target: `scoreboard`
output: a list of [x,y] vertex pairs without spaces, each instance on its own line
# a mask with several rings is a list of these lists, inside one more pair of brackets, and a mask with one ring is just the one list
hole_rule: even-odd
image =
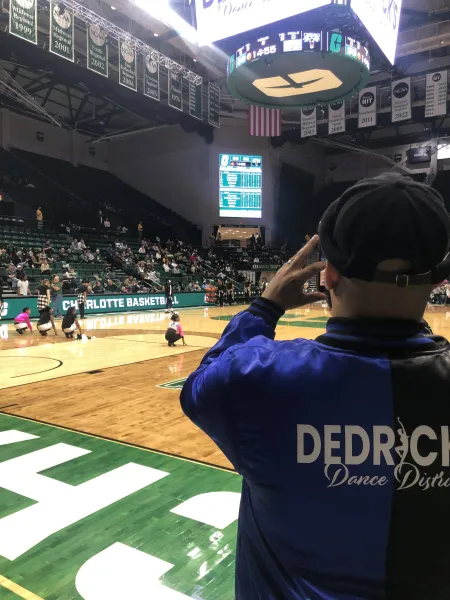
[[220,217],[241,217],[262,218],[262,157],[253,155],[243,155],[221,154],[219,165],[219,211]]

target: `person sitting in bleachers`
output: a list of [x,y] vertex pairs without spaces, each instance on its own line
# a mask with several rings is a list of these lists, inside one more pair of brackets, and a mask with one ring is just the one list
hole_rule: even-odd
[[114,283],[112,279],[108,279],[107,281],[107,285],[105,287],[105,291],[109,293],[117,293],[120,291],[119,290],[118,286]]
[[49,264],[46,258],[44,258],[41,264],[41,275],[50,275],[51,273],[51,269]]

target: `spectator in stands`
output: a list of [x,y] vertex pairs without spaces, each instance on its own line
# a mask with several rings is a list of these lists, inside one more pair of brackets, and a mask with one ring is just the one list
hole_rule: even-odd
[[108,234],[110,230],[110,226],[111,226],[109,219],[106,216],[103,222],[103,227],[106,234]]
[[93,288],[93,293],[96,294],[100,294],[104,292],[103,286],[101,282],[99,281],[97,281]]
[[50,275],[51,273],[51,269],[46,258],[44,258],[41,264],[41,275]]
[[61,247],[58,253],[59,259],[64,260],[67,258],[67,253],[64,247]]
[[31,267],[34,268],[39,268],[41,264],[41,263],[38,256],[36,252],[30,251]]
[[170,269],[169,265],[167,261],[167,259],[163,259],[163,263],[162,265],[165,272],[166,273],[170,273]]
[[23,280],[25,276],[25,272],[24,269],[23,264],[19,262],[16,266],[16,278],[19,280]]
[[249,240],[250,247],[252,250],[255,249],[256,241],[255,235],[253,234],[252,234]]
[[41,280],[41,284],[37,289],[38,298],[37,296],[37,307],[39,314],[43,310],[50,305],[50,287],[48,279],[45,278]]
[[256,255],[253,261],[254,264],[259,264],[259,262],[260,262],[258,257]]
[[53,250],[50,240],[47,240],[45,244],[44,243],[43,251],[47,256],[52,254]]
[[41,231],[43,227],[43,215],[42,208],[39,206],[36,211],[36,213],[37,229]]
[[51,284],[50,292],[52,305],[54,310],[54,316],[57,318],[62,316],[62,298],[63,300],[62,291],[62,284],[60,280],[59,276],[55,275]]
[[76,272],[68,265],[66,265],[66,270],[63,276],[63,284],[67,284],[65,285],[70,289],[75,289],[77,285],[76,274]]
[[118,293],[119,291],[119,290],[118,286],[114,283],[112,279],[108,279],[107,281],[107,285],[105,286],[105,290],[109,293]]
[[8,267],[5,272],[6,279],[8,284],[11,285],[11,286],[14,291],[17,287],[18,280],[16,274],[17,270],[13,263],[11,263]]
[[28,279],[26,275],[24,275],[23,279],[19,279],[17,283],[17,288],[18,296],[28,296],[30,293],[29,287],[29,283]]
[[143,233],[144,230],[142,221],[141,220],[138,224],[137,228],[138,234],[138,241],[140,242],[142,241]]
[[144,242],[142,242],[140,248],[138,250],[139,255],[146,255],[147,251],[146,247]]
[[86,243],[85,245],[84,239],[80,239],[79,243],[78,244],[78,249],[82,251],[85,251],[87,248]]
[[103,260],[101,254],[100,249],[96,249],[94,257],[94,262],[100,263],[104,261]]

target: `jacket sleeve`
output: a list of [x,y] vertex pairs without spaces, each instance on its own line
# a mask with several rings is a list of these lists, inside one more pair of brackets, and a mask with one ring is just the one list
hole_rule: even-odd
[[239,373],[244,377],[247,364],[250,369],[259,350],[258,346],[251,343],[254,337],[261,336],[273,341],[275,334],[275,329],[278,319],[285,313],[278,306],[267,300],[260,298],[253,302],[249,309],[236,315],[226,328],[220,340],[205,356],[197,370],[187,380],[181,393],[181,405],[185,414],[216,443],[239,472],[239,445],[236,439],[232,415],[231,404],[236,398],[233,388],[232,378],[237,376],[232,369],[234,355],[237,350],[246,350],[239,353],[240,357],[245,354],[245,365],[239,360]]

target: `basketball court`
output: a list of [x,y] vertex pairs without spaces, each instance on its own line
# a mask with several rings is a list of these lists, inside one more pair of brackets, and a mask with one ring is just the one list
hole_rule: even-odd
[[[91,600],[128,598],[230,600],[234,597],[234,568],[237,522],[241,481],[217,447],[182,414],[178,395],[187,376],[196,368],[204,354],[220,336],[227,323],[241,307],[180,310],[187,346],[168,348],[163,336],[169,319],[162,311],[108,315],[89,318],[83,322],[88,335],[95,339],[79,341],[68,340],[63,336],[17,335],[11,323],[1,323],[0,374],[0,599],[63,600],[84,598]],[[277,330],[277,339],[314,338],[323,332],[328,316],[326,309],[313,307],[290,312],[282,318]],[[432,306],[425,317],[435,332],[449,337],[450,311]]]

